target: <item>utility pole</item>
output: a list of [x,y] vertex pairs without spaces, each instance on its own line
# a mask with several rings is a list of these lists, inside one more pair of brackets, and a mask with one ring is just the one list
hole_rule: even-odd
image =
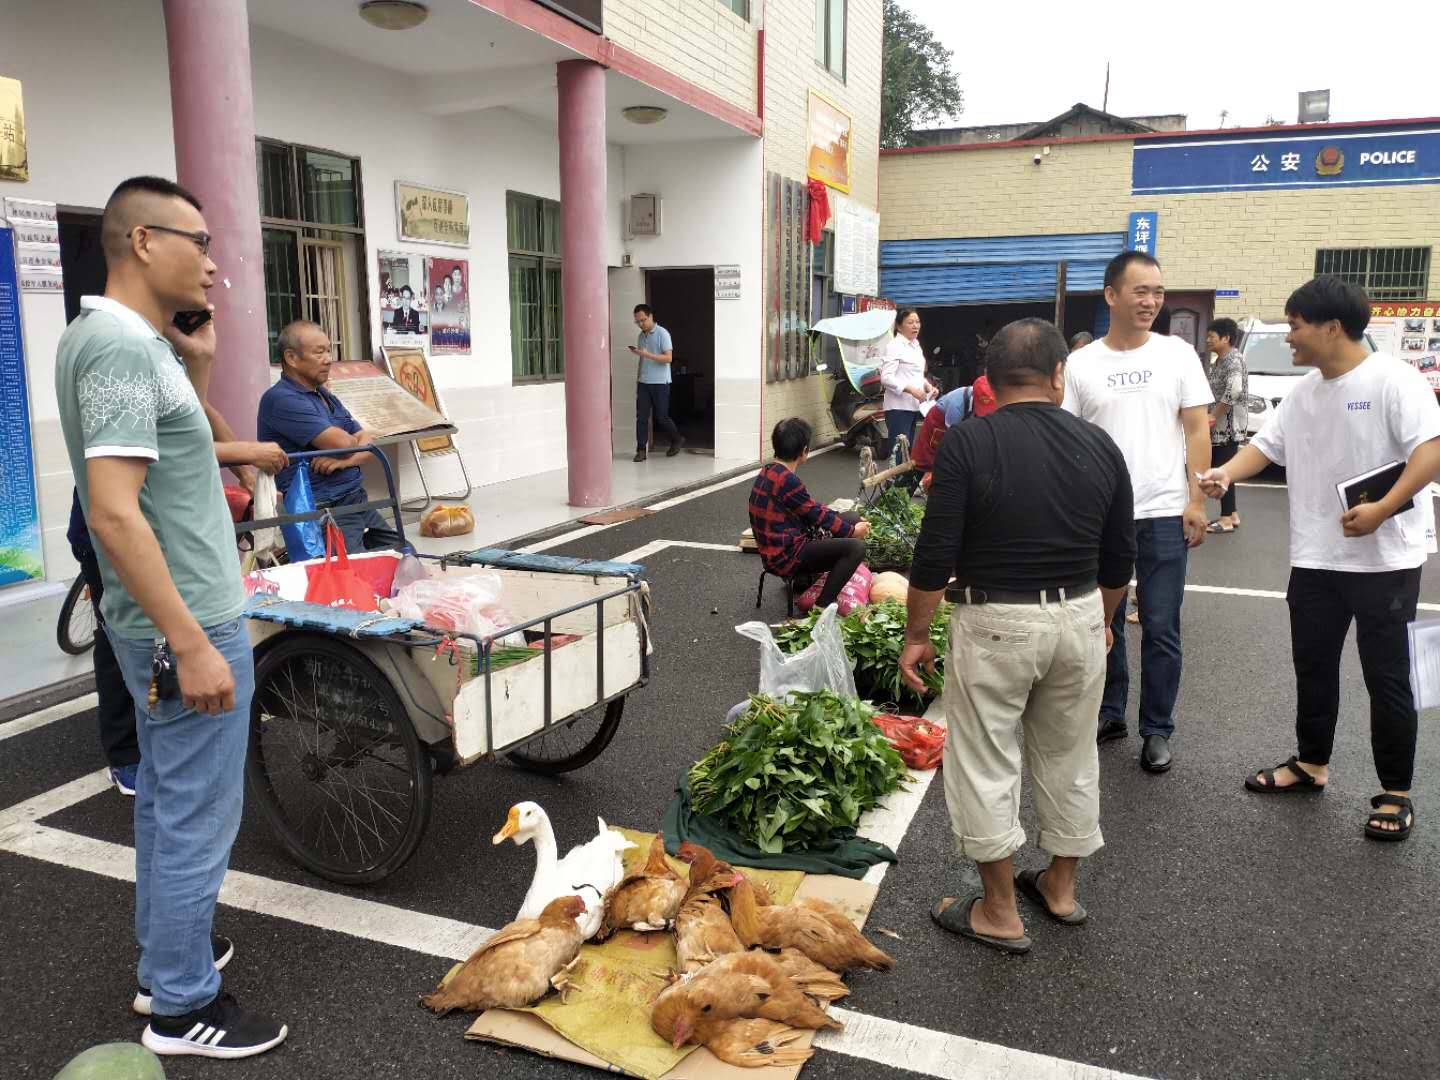
[[1107,60],[1106,69],[1105,85],[1102,102],[1102,112],[1108,112],[1108,96],[1110,81],[1110,62]]

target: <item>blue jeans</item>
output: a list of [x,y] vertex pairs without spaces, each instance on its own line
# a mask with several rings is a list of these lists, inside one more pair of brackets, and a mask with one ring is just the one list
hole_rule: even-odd
[[[1182,659],[1180,619],[1188,557],[1181,516],[1137,520],[1136,598],[1142,631],[1139,730],[1142,736],[1154,734],[1169,738],[1174,732],[1173,711],[1181,677]],[[1107,677],[1099,715],[1099,726],[1125,725],[1130,680],[1125,643],[1125,605],[1119,606],[1112,626],[1114,645],[1107,658]]]
[[152,711],[146,705],[152,672],[153,642],[109,635],[135,707],[141,754],[134,809],[136,860],[136,935],[140,950],[138,982],[152,991],[154,1013],[167,1016],[179,1015],[207,1005],[221,989],[210,940],[215,905],[240,822],[254,674],[251,644],[242,618],[205,628],[211,642],[230,664],[235,682],[235,709],[212,717],[184,706],[179,698],[158,701]]

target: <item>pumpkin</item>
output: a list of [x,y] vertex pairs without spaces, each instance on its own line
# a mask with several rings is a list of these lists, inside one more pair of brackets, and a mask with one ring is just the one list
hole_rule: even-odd
[[902,574],[892,571],[888,571],[876,575],[873,579],[870,591],[870,603],[878,603],[892,599],[904,604],[906,600],[908,589],[908,579]]

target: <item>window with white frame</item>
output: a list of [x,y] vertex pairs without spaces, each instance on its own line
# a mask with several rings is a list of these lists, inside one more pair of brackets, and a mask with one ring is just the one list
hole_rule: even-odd
[[846,44],[847,5],[848,0],[816,0],[816,61],[842,81],[846,78],[845,48]]

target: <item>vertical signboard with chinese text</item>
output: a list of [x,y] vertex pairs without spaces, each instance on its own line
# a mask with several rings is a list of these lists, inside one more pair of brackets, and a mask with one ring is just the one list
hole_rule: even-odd
[[1129,216],[1129,226],[1127,232],[1126,250],[1137,251],[1156,257],[1156,250],[1158,234],[1158,211],[1145,211],[1143,212],[1132,212]]
[[9,228],[0,228],[0,587],[45,578],[35,480],[28,397],[28,385],[20,313],[20,301],[13,234]]

